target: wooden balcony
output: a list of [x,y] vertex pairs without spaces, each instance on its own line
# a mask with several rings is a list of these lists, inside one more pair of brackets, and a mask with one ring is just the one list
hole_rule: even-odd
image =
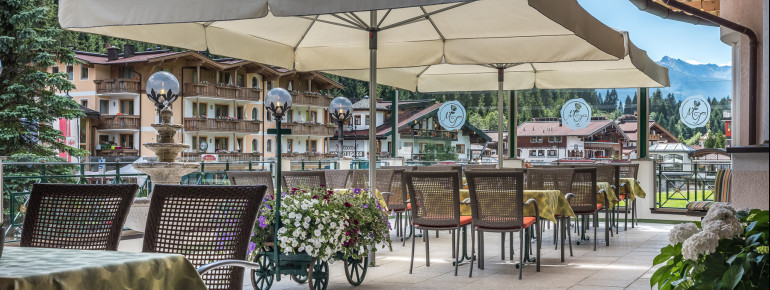
[[330,103],[333,98],[332,96],[322,95],[315,93],[304,93],[293,91],[295,92],[291,92],[292,98],[292,106],[299,105],[308,106],[329,107]]
[[191,97],[196,96],[214,98],[219,98],[236,100],[253,101],[259,101],[262,89],[232,87],[228,86],[220,86],[212,84],[185,83],[184,86],[185,97]]
[[259,133],[261,121],[251,120],[237,120],[205,118],[186,118],[184,121],[185,131],[199,131],[224,132]]
[[99,118],[100,121],[96,128],[100,130],[123,129],[132,129],[136,130],[140,129],[140,115],[101,115]]
[[[458,140],[458,132],[454,131],[439,130],[415,129],[416,130],[411,130],[413,136],[405,136],[401,138],[408,138],[410,137],[415,138],[421,138],[442,139],[456,141]],[[410,132],[410,131],[407,131],[407,135]]]
[[329,137],[334,135],[337,129],[336,127],[330,127],[324,124],[297,123],[282,123],[282,128],[288,129],[292,129],[292,135],[305,135],[320,136]]
[[661,139],[660,136],[661,135],[654,134],[650,134],[648,138],[649,138],[648,141],[659,141]]
[[124,94],[128,93],[135,94],[140,94],[141,90],[140,85],[140,81],[136,79],[126,79],[119,78],[115,79],[93,80],[96,85],[96,90],[97,94]]
[[95,156],[115,157],[116,156],[120,157],[121,156],[139,156],[138,151],[139,150],[133,149],[112,149],[110,150],[97,150]]

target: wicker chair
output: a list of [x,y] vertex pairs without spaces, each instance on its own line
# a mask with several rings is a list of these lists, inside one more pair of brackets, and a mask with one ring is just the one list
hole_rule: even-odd
[[[621,178],[633,178],[634,180],[638,180],[639,163],[634,164],[627,164],[619,165],[619,174]],[[632,223],[631,225],[633,229],[637,222],[636,199],[632,200],[632,207],[631,211],[632,219]],[[624,229],[627,229],[627,222],[628,202],[626,202],[624,208],[626,215]],[[626,200],[628,194],[621,194],[620,197],[622,200]],[[620,188],[626,187],[626,183],[621,183]]]
[[395,170],[400,169],[406,171],[414,171],[416,170],[416,166],[381,166],[380,169],[393,169]]
[[227,171],[226,173],[230,181],[230,185],[266,185],[267,187],[266,194],[274,194],[275,192],[273,184],[275,179],[272,176],[270,171]]
[[[558,167],[554,168],[528,168],[525,177],[525,188],[531,190],[559,190],[561,194],[565,195],[571,191],[574,169],[566,167]],[[554,227],[554,245],[558,248],[557,242],[559,237],[558,229],[560,228],[559,224],[565,221],[562,219],[557,219],[557,223]]]
[[[573,181],[572,192],[565,195],[574,213],[579,217],[592,217],[594,230],[593,238],[594,242],[594,251],[596,251],[598,236],[597,237],[598,219],[598,212],[604,206],[597,203],[597,169],[584,167],[575,169]],[[610,231],[608,219],[605,219],[605,240],[608,240]],[[573,255],[572,251],[571,236],[568,235],[569,239],[570,252],[570,256]],[[585,232],[585,227],[581,228],[581,237]],[[564,235],[566,229],[562,228],[562,238]],[[605,200],[607,200],[606,196],[607,192],[601,190],[605,196]],[[564,248],[562,244],[562,259],[564,255]]]
[[347,184],[350,174],[350,170],[324,170],[325,177],[326,179],[325,183],[327,187],[330,187],[335,189],[339,189],[346,188]]
[[401,169],[392,169],[393,172],[389,192],[382,194],[385,200],[389,210],[396,214],[396,220],[395,224],[396,236],[403,236],[404,228],[401,224],[404,219],[404,215],[410,207],[407,207],[406,200],[406,194],[404,194],[402,186],[402,176],[405,170]]
[[[613,190],[618,198],[619,190],[619,169],[616,165],[606,164],[600,164],[596,166],[597,170],[597,182],[607,182]],[[609,205],[604,205],[603,209],[607,215],[604,217],[610,219],[610,226],[615,228],[616,232],[618,228],[616,224],[617,220],[616,215],[616,209],[609,210]],[[614,232],[610,229],[610,234],[614,237]],[[609,239],[605,242],[609,245]]]
[[465,165],[465,171],[474,170],[481,170],[496,169],[498,165],[494,164],[469,164]]
[[[152,195],[142,252],[173,253],[181,253],[196,267],[200,267],[199,272],[209,289],[242,289],[243,283],[244,269],[233,265],[247,265],[248,244],[257,213],[267,188],[265,185],[244,186],[202,186],[156,185]],[[215,261],[216,268],[211,270],[211,261]]]
[[[457,234],[461,228],[471,223],[471,217],[460,215],[459,187],[458,176],[453,172],[418,172],[404,172],[404,179],[410,195],[411,213],[412,217],[411,228],[413,234],[416,228],[424,231],[423,238],[425,242],[426,254],[426,266],[430,266],[429,249],[429,230],[452,230]],[[415,238],[412,238],[412,251],[409,274],[412,273],[414,258]],[[455,275],[457,275],[459,253],[455,252]],[[455,245],[456,239],[452,238],[452,250],[459,250],[459,246]]]
[[719,169],[715,175],[715,182],[712,191],[713,201],[697,201],[689,202],[686,206],[686,215],[700,217],[702,220],[712,205],[716,203],[730,203],[731,199],[731,189],[732,169]]
[[350,171],[350,176],[347,183],[347,188],[368,188],[369,178],[369,169],[355,169]]
[[[472,217],[472,231],[478,232],[479,244],[479,268],[483,270],[484,258],[484,241],[483,236],[484,232],[494,232],[509,233],[519,232],[520,250],[519,279],[522,279],[522,270],[524,251],[523,247],[525,240],[522,232],[534,224],[539,233],[539,212],[536,200],[530,199],[524,202],[524,180],[522,172],[508,171],[470,171],[465,173],[469,183]],[[535,211],[535,217],[523,217],[524,206],[534,205]],[[540,259],[541,235],[537,234],[537,265],[536,270],[540,272]],[[475,244],[476,234],[472,233],[472,253],[471,257],[475,257]],[[472,276],[473,260],[472,258],[469,276]]]
[[290,188],[309,187],[317,187],[322,185],[326,182],[325,171],[284,171],[281,173],[282,181],[282,187],[292,189]]
[[138,188],[136,184],[103,185],[50,184],[34,184],[32,188],[27,206],[21,239],[20,246],[28,247],[117,251],[123,226]]

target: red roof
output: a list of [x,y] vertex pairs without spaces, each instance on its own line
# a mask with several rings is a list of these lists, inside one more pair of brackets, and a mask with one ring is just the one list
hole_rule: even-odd
[[592,120],[585,128],[573,130],[557,121],[543,121],[525,122],[518,126],[517,131],[518,136],[524,137],[537,136],[589,136],[607,127],[615,127],[622,134],[624,138],[628,138],[626,134],[622,132],[615,122],[611,120]]
[[92,64],[109,64],[128,63],[145,62],[149,60],[154,58],[167,56],[177,54],[184,53],[182,52],[174,52],[162,51],[155,53],[149,53],[137,52],[137,54],[133,56],[125,58],[126,57],[121,57],[116,60],[108,61],[106,55],[97,55],[81,53],[76,53],[76,58],[77,58]]

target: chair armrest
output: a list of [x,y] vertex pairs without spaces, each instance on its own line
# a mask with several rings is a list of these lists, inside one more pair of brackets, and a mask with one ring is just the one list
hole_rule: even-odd
[[470,198],[466,198],[461,201],[460,200],[460,204],[470,204]]
[[539,208],[537,202],[534,198],[529,198],[524,204],[525,206],[534,205],[535,209],[535,215],[536,221],[539,220]]
[[604,203],[606,208],[608,208],[610,207],[605,204],[609,203],[609,200],[607,196],[607,191],[603,189],[600,189],[598,193],[603,194],[604,196],[605,203]]
[[391,192],[381,192],[381,193],[383,196],[388,195],[392,196],[395,194]]
[[569,203],[571,198],[575,198],[577,196],[573,193],[568,193],[565,195],[565,199],[569,200],[568,201]]
[[217,268],[229,266],[233,266],[240,267],[248,269],[259,269],[260,265],[259,264],[243,260],[222,260],[214,262],[202,266],[196,269],[199,275],[203,275],[204,273]]

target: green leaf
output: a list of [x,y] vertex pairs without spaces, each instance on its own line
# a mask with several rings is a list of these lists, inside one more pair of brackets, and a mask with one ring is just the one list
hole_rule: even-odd
[[750,223],[745,229],[746,232],[749,232],[753,230],[753,228],[758,224],[756,223],[758,222],[754,221]]
[[739,264],[735,264],[730,267],[727,272],[726,271],[722,277],[721,286],[722,289],[734,289],[738,284],[743,276],[744,272],[743,267]]
[[663,285],[663,283],[658,283],[661,282],[666,278],[670,276],[673,265],[665,265],[660,268],[654,272],[650,279],[650,285],[651,287],[657,284],[660,284],[658,285],[659,289],[662,289]]
[[728,264],[732,264],[735,259],[741,254],[739,253],[733,255],[725,261]]
[[748,246],[753,244],[761,237],[761,233],[756,233],[758,234],[754,234],[746,238],[745,242],[745,246],[746,244]]
[[656,265],[665,262],[671,258],[671,255],[669,255],[665,253],[662,253],[660,254],[654,258],[653,263],[653,265]]

